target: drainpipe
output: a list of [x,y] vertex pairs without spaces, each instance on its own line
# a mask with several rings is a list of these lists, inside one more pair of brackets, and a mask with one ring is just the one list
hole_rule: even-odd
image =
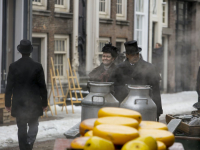
[[28,10],[28,1],[26,0],[24,0],[24,22],[23,35],[23,39],[27,39],[27,24]]
[[29,3],[29,39],[32,43],[32,0],[30,0]]

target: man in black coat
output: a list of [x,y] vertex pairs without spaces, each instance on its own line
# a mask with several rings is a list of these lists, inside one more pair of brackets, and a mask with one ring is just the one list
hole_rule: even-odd
[[[38,130],[38,118],[43,115],[43,111],[47,108],[47,92],[43,68],[41,64],[32,60],[29,56],[33,49],[30,40],[21,40],[17,48],[20,53],[22,54],[22,58],[17,61],[13,63],[9,66],[9,71],[7,79],[7,85],[5,95],[5,107],[7,111],[11,111],[11,115],[16,118],[18,129],[18,139],[20,150],[31,150],[34,142],[36,138]],[[29,127],[27,134],[27,122]],[[12,103],[10,102],[12,98]]]
[[[122,75],[121,74],[123,75],[120,77],[123,82],[123,85],[119,86],[117,92],[118,90],[116,97],[119,101],[123,101],[124,98],[128,95],[128,91],[126,89],[125,84],[138,85],[149,85],[152,87],[152,91],[151,95],[150,95],[153,100],[157,106],[157,120],[159,120],[159,116],[163,113],[161,101],[160,91],[159,86],[159,82],[160,78],[158,73],[156,71],[155,67],[151,64],[143,60],[139,57],[139,53],[142,49],[138,47],[137,42],[138,41],[129,41],[124,44],[126,49],[126,57],[127,57],[126,61],[119,65],[118,70],[117,68],[118,75]],[[120,76],[116,77],[119,78],[119,77]]]

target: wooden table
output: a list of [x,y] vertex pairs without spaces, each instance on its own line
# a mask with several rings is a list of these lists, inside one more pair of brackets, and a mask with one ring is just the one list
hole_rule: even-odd
[[[73,150],[70,148],[70,144],[73,139],[57,139],[55,140],[54,149],[52,150]],[[184,150],[183,145],[181,143],[175,142],[172,146],[167,149],[169,150]]]

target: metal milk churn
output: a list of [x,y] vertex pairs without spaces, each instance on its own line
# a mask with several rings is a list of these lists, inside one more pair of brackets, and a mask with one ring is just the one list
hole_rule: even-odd
[[110,93],[111,91],[111,87],[113,83],[111,82],[89,82],[90,89],[90,93],[81,101],[82,108],[81,115],[81,121],[85,120],[86,119],[93,118],[97,118],[98,116],[98,112],[100,108],[105,107],[119,107],[119,103],[114,96]]
[[128,95],[123,101],[120,105],[120,107],[129,109],[137,111],[142,114],[142,120],[151,121],[156,121],[157,113],[157,107],[156,105],[149,95],[151,87],[147,85],[128,85],[129,90],[130,90]]

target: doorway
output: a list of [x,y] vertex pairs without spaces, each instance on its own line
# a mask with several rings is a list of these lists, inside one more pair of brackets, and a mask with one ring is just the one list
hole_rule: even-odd
[[41,38],[32,38],[32,43],[33,49],[32,56],[31,56],[34,61],[41,63]]

